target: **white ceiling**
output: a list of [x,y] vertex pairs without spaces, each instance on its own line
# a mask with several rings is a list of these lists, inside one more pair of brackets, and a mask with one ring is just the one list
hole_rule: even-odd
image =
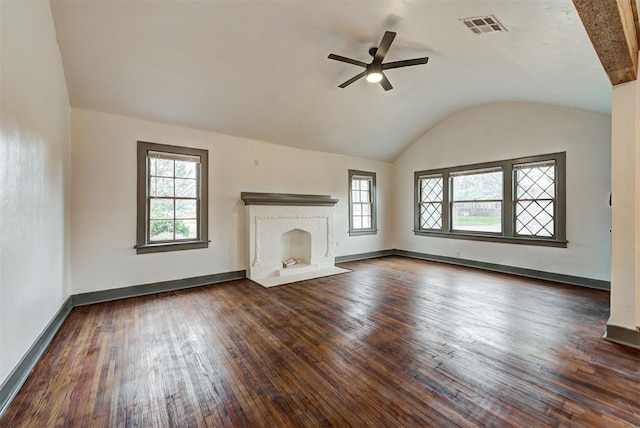
[[[72,106],[80,107],[219,132],[302,148],[390,161],[434,125],[451,114],[477,104],[504,101],[540,102],[610,114],[611,86],[577,14],[571,0],[462,0],[312,1],[299,0],[207,1],[124,1],[52,0],[52,8]],[[384,62],[429,55],[429,64],[386,71],[394,89],[387,92],[363,79],[342,90],[338,85],[363,70],[359,67],[326,59],[329,52],[369,62],[368,48],[378,45],[385,29],[399,33]],[[473,35],[459,19],[495,13],[509,32]]]

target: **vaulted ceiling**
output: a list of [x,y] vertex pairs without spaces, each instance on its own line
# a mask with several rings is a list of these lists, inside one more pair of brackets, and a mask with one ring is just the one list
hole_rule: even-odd
[[[247,1],[106,1],[52,0],[52,8],[72,106],[80,107],[224,133],[301,148],[392,161],[408,146],[445,117],[476,104],[506,101],[547,103],[610,115],[612,87],[572,0],[492,0],[282,1],[261,0]],[[429,55],[429,64],[386,71],[394,89],[387,92],[363,79],[342,90],[338,85],[363,70],[355,66],[326,59],[329,52],[369,62],[368,48],[377,45],[386,29],[398,34],[387,56],[388,62]],[[508,31],[475,35],[464,25],[462,18],[495,15]]]

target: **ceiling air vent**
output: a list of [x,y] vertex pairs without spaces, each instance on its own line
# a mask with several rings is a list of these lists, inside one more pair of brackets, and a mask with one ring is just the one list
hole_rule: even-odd
[[486,33],[507,31],[506,29],[493,14],[487,16],[475,17],[463,19],[462,20],[467,27],[475,34],[482,34]]

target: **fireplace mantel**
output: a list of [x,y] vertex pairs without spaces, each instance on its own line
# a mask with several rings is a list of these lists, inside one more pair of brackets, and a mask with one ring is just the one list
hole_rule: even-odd
[[245,192],[241,192],[241,198],[245,205],[266,205],[289,206],[333,206],[340,201],[337,199],[332,199],[330,195],[314,195],[300,194],[278,193],[267,193]]

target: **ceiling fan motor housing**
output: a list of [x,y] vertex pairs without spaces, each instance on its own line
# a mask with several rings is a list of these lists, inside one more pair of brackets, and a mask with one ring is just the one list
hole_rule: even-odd
[[382,73],[382,66],[381,64],[377,64],[374,62],[368,65],[367,64],[366,70],[367,76],[368,74],[377,73]]

